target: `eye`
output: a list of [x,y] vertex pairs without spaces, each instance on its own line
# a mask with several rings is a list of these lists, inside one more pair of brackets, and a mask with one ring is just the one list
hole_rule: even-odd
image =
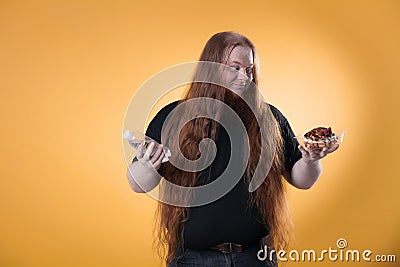
[[246,74],[252,74],[253,70],[253,67],[248,67],[250,68],[246,68]]
[[240,71],[240,66],[231,66],[231,69],[234,71]]

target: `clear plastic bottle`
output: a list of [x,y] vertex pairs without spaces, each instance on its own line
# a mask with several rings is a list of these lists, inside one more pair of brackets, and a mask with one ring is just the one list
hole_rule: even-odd
[[[151,138],[142,133],[138,132],[130,132],[129,130],[125,130],[123,136],[136,151],[137,153],[137,150],[140,144],[142,144],[144,149],[143,153],[145,153],[147,148],[151,142],[155,142],[155,146],[153,149],[154,152],[150,155],[153,155],[157,148],[160,144],[159,144]],[[170,149],[164,146],[163,148],[165,155],[165,156],[162,161],[163,163],[168,161],[171,156],[171,154]]]

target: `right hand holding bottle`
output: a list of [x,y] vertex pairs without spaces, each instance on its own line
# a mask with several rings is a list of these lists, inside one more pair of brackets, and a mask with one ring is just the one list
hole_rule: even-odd
[[165,155],[162,144],[156,146],[156,141],[155,143],[154,141],[149,144],[145,150],[145,153],[143,153],[144,149],[142,144],[139,145],[137,149],[137,156],[136,156],[139,162],[143,165],[149,168],[155,168],[157,171],[160,167],[163,159],[164,159]]

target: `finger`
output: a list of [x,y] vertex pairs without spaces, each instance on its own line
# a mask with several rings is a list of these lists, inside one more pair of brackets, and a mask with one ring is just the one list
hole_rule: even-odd
[[147,145],[146,152],[143,158],[148,161],[150,160],[150,157],[153,151],[155,144],[155,142],[151,142],[148,146]]
[[339,148],[339,144],[336,144],[334,145],[327,150],[327,153],[331,153],[335,151]]
[[328,147],[323,147],[321,151],[318,152],[318,156],[321,158],[325,157],[327,154]]
[[158,170],[162,163],[162,161],[164,157],[164,153],[162,153],[159,158],[155,161],[153,165],[156,170]]
[[152,156],[151,159],[151,161],[154,165],[154,162],[156,162],[163,151],[163,149],[162,145],[158,145],[158,147],[156,151]]
[[313,158],[318,157],[319,153],[320,150],[316,148],[311,147],[308,151],[311,157]]
[[305,149],[303,146],[299,145],[298,144],[298,148],[302,154],[306,156],[307,155],[310,153],[306,150]]

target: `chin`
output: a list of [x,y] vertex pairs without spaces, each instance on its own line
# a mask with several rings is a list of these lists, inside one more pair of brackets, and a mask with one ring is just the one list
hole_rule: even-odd
[[232,86],[230,89],[231,91],[240,96],[244,96],[243,95],[245,92],[247,88],[246,86],[236,87]]

